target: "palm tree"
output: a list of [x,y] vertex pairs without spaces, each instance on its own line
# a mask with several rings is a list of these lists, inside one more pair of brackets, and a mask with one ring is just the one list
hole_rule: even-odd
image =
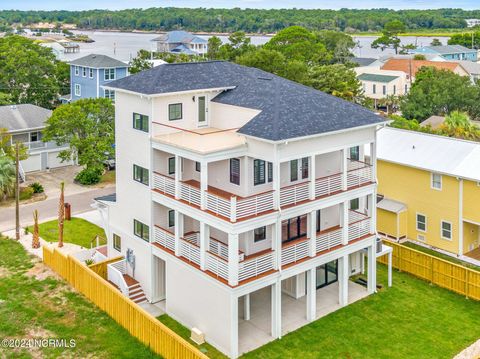
[[0,199],[3,200],[9,195],[11,195],[14,193],[15,177],[15,167],[13,162],[10,158],[5,155],[0,153]]
[[34,224],[33,228],[32,247],[33,248],[40,248],[39,232],[38,217],[38,212],[36,209],[33,213]]
[[59,236],[58,247],[63,247],[63,235],[65,210],[64,209],[64,182],[61,182],[60,187],[61,185],[61,190],[59,202],[58,215],[58,227],[59,231],[58,236]]
[[468,114],[464,112],[457,111],[453,111],[445,117],[445,120],[440,130],[445,134],[452,137],[467,139],[472,140],[478,140],[480,137],[480,132],[479,128],[472,123]]

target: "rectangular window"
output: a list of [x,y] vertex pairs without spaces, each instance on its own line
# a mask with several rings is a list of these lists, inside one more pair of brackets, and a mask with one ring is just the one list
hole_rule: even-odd
[[175,211],[173,210],[169,210],[168,213],[168,227],[174,227],[175,225]]
[[133,128],[139,130],[146,132],[150,131],[149,130],[149,117],[146,115],[139,114],[137,113],[133,113]]
[[109,69],[105,69],[104,72],[104,80],[106,81],[115,80],[115,69],[113,68]]
[[84,67],[82,69],[82,75],[83,77],[87,77],[87,69],[88,68]]
[[386,87],[387,86],[383,85],[382,90],[383,95],[387,95],[386,94],[387,90],[386,92]]
[[149,184],[149,173],[148,169],[138,166],[134,164],[133,167],[133,177],[135,181],[139,182],[148,186]]
[[377,85],[373,84],[373,92],[372,90],[373,94],[376,94],[376,86]]
[[74,67],[75,71],[75,75],[78,76],[79,76],[80,72],[80,70],[79,66],[76,66]]
[[431,175],[431,187],[432,189],[441,190],[442,188],[442,175],[433,173]]
[[135,236],[139,237],[148,242],[149,240],[149,226],[135,219],[134,220],[134,232]]
[[359,146],[355,146],[350,148],[350,159],[353,160],[358,161],[360,158],[359,150]]
[[426,216],[421,214],[417,214],[416,217],[416,227],[418,231],[421,231],[426,232],[427,228],[427,220]]
[[358,210],[359,208],[359,198],[356,198],[350,201],[350,209],[353,210]]
[[170,104],[169,107],[169,121],[178,120],[182,119],[182,104],[180,103],[176,103],[178,104]]
[[197,172],[201,172],[201,163],[199,162],[195,162],[195,169]]
[[115,100],[115,91],[106,89],[104,91],[104,97],[109,99],[113,101]]
[[268,182],[272,182],[273,180],[273,163],[269,162],[268,163]]
[[41,137],[41,132],[35,131],[37,132],[31,132],[30,135],[30,142],[37,142],[41,140],[42,136]]
[[117,250],[117,251],[121,251],[121,237],[114,233],[113,236],[113,248]]
[[266,239],[266,226],[264,226],[262,227],[256,228],[254,231],[254,241],[255,243]]
[[79,84],[75,84],[74,86],[74,90],[75,96],[81,96],[81,85]]
[[237,184],[235,185],[240,185],[240,160],[236,158],[232,158],[231,160],[230,158],[230,183]]
[[451,240],[452,238],[452,225],[451,223],[446,221],[442,221],[441,224],[441,237],[444,239]]
[[175,174],[175,157],[170,157],[168,160],[168,171],[169,175],[171,175]]
[[91,68],[89,70],[89,78],[91,78],[91,80],[94,76],[94,70],[95,69]]
[[307,179],[309,176],[309,161],[308,157],[304,157],[306,158],[302,158],[302,165],[301,167],[302,179]]
[[256,159],[254,161],[254,185],[257,185],[264,184],[266,180],[265,174],[266,176],[265,169],[265,161]]
[[293,182],[298,180],[298,160],[291,160],[290,163],[290,181]]

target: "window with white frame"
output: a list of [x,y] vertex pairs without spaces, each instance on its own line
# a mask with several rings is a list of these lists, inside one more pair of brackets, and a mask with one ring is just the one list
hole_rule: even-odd
[[434,173],[432,173],[431,176],[431,188],[438,190],[441,190],[442,188],[442,175]]
[[94,70],[93,68],[89,68],[89,78],[91,78],[91,80],[94,76]]
[[427,230],[427,218],[425,215],[417,213],[416,218],[416,227],[418,231],[426,232]]
[[79,84],[75,84],[74,86],[74,90],[75,96],[81,96],[81,85]]
[[111,80],[115,80],[115,69],[113,68],[109,68],[111,69],[105,69],[104,72],[104,80],[107,81]]
[[82,75],[83,77],[87,77],[87,69],[88,68],[84,67],[82,69]]
[[79,66],[74,66],[75,71],[75,75],[78,76],[79,76],[80,72],[80,70]]
[[106,89],[104,91],[104,97],[109,99],[113,101],[115,100],[115,91]]
[[441,221],[441,238],[444,239],[451,240],[452,238],[452,223],[450,222],[445,221]]

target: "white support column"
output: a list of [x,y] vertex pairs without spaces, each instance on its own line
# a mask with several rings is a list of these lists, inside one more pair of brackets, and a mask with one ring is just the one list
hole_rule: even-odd
[[250,293],[249,293],[244,296],[244,320],[248,321],[249,319],[250,321]]
[[278,210],[279,208],[280,210],[280,162],[276,161],[275,160],[272,164],[272,174],[273,176],[272,187],[274,191],[273,193],[274,199],[274,208]]
[[348,168],[348,154],[349,148],[345,148],[341,150],[342,154],[342,190],[346,191],[348,188],[347,182]]
[[377,194],[373,193],[367,196],[368,206],[368,212],[370,219],[370,233],[376,233],[376,202],[376,195]]
[[229,279],[228,281],[229,285],[234,286],[238,285],[239,258],[239,245],[238,241],[239,237],[238,234],[228,234],[228,257]]
[[208,162],[201,161],[200,181],[201,201],[201,209],[204,210],[207,208],[207,200],[208,180]]
[[175,197],[176,199],[180,199],[181,195],[180,194],[180,182],[182,178],[182,175],[181,170],[182,172],[181,163],[181,158],[179,155],[175,155]]
[[317,222],[316,224],[317,219],[316,210],[313,211],[308,213],[307,218],[308,227],[307,229],[309,241],[309,256],[311,257],[315,257],[316,255],[316,234]]
[[315,164],[316,166],[315,159],[316,157],[317,156],[313,155],[309,157],[309,178],[310,182],[309,187],[309,199],[314,201],[315,197],[316,169]]
[[272,337],[277,338],[281,338],[282,333],[281,332],[281,280],[276,280],[278,281],[271,285],[271,333]]
[[376,238],[373,238],[373,243],[372,245],[368,247],[368,272],[367,276],[368,276],[367,290],[370,295],[376,291]]
[[210,239],[210,229],[209,225],[203,222],[200,222],[200,266],[201,270],[205,270],[206,268],[206,251],[208,251]]
[[349,214],[349,200],[345,201],[341,204],[341,211],[342,235],[342,242],[343,246],[348,244]]
[[180,238],[183,237],[184,233],[184,218],[183,214],[176,210],[175,210],[174,214],[175,218],[175,228],[174,226],[175,234],[175,254],[176,256],[180,256]]
[[393,251],[390,251],[388,254],[388,287],[391,287],[392,285],[392,267]]
[[375,141],[371,143],[370,144],[370,163],[372,166],[372,180],[376,182],[377,174],[376,170],[377,168],[377,163],[376,144],[376,132],[375,134]]
[[306,271],[307,281],[307,287],[306,310],[306,317],[307,321],[311,322],[315,320],[316,316],[316,268],[314,268]]
[[274,252],[274,269],[277,270],[281,270],[281,259],[282,239],[282,235],[281,231],[282,231],[281,221],[277,219],[277,220],[272,226],[272,249]]
[[338,264],[339,296],[339,303],[341,307],[348,305],[348,296],[349,266],[349,255],[345,255],[339,258]]
[[239,336],[238,333],[238,297],[232,293],[230,297],[230,358],[237,358],[239,354],[238,343]]

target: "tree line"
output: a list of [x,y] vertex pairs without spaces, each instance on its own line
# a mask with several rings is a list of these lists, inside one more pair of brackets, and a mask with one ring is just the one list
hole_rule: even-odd
[[132,9],[115,11],[109,10],[67,11],[22,11],[8,10],[0,11],[0,26],[21,24],[25,26],[41,22],[74,24],[83,29],[108,29],[158,31],[168,31],[178,29],[193,31],[216,32],[227,32],[244,31],[248,33],[272,33],[291,26],[297,25],[312,29],[319,30],[323,29],[353,32],[381,31],[386,23],[396,20],[401,21],[409,30],[424,29],[450,29],[467,27],[465,18],[480,18],[480,10],[445,9],[429,10],[406,10],[374,9],[369,10],[351,9],[332,10],[314,9],[244,9],[236,8],[230,9],[184,8],[164,7],[166,8]]

